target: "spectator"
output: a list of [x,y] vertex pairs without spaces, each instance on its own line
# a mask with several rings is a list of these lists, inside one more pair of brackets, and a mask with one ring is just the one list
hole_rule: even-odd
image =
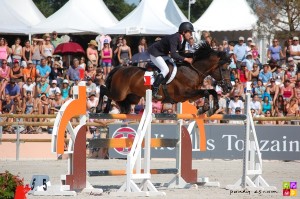
[[[288,68],[285,73],[285,80],[288,79],[290,80],[292,86],[294,86],[296,82],[297,78],[296,74],[295,67],[292,63],[290,64],[289,62],[288,67]],[[291,56],[289,59],[293,59]]]
[[294,96],[297,100],[298,98],[298,105],[300,105],[300,80],[297,80],[294,88]]
[[254,93],[257,94],[258,97],[261,102],[262,100],[264,92],[265,94],[266,89],[267,88],[263,85],[262,80],[258,80],[257,85],[254,90]]
[[80,59],[80,63],[79,67],[85,70],[86,70],[86,61],[85,57],[81,57]]
[[14,60],[14,64],[10,71],[10,79],[15,81],[19,86],[21,89],[23,85],[23,70],[20,66],[18,60]]
[[246,63],[246,66],[249,71],[253,70],[253,65],[255,62],[252,55],[252,52],[248,52],[246,56],[246,57],[247,58],[242,61]]
[[[35,106],[36,108],[35,100],[32,95],[32,93],[33,92],[29,91],[24,95],[23,105],[22,107],[23,113],[28,114],[32,114],[34,109]],[[26,120],[30,122],[31,120],[32,119],[28,120]]]
[[234,52],[233,51],[229,51],[229,57],[231,61],[228,67],[231,69],[236,69],[236,66]]
[[57,85],[60,86],[63,80],[63,75],[61,70],[61,66],[60,66],[59,62],[54,62],[54,66],[52,68],[51,66],[51,71],[49,75],[49,80],[51,81],[55,80],[57,81]]
[[229,108],[229,113],[231,114],[235,114],[236,107],[237,108],[239,108],[243,113],[244,108],[244,104],[239,98],[241,97],[237,95],[235,95],[233,100],[230,100],[228,108]]
[[127,44],[127,41],[124,37],[122,41],[122,46],[119,47],[118,55],[118,59],[121,66],[128,66],[131,59],[132,58],[131,49]]
[[37,91],[38,97],[41,97],[41,93],[42,95],[43,93],[48,96],[49,91],[50,87],[48,83],[46,82],[46,78],[44,77],[42,77],[40,81],[40,82],[37,83]]
[[37,66],[38,65],[40,65],[41,55],[42,48],[43,42],[43,41],[44,40],[35,38],[33,39],[32,54],[32,60],[33,64]]
[[294,59],[291,57],[289,57],[288,60],[288,67],[292,66],[291,67],[293,66],[294,68],[295,73],[297,70],[297,66],[294,62]]
[[211,48],[216,51],[218,51],[218,43],[216,39],[214,38],[212,39],[210,45],[211,43]]
[[[267,125],[275,125],[276,123],[276,121],[262,121],[262,124]],[[267,110],[264,115],[266,117],[273,117],[272,114],[273,113],[269,110]]]
[[299,38],[297,37],[293,37],[293,42],[291,46],[290,44],[289,50],[291,57],[293,57],[295,64],[296,64],[300,63],[300,53],[299,55],[300,51]]
[[222,42],[222,46],[224,53],[225,51],[228,56],[230,51],[231,51],[227,40],[225,38]]
[[269,84],[269,80],[272,78],[272,74],[269,70],[269,66],[268,64],[264,64],[263,66],[263,70],[259,73],[259,80],[261,80],[265,86],[268,82]]
[[7,94],[11,97],[9,98],[13,100],[16,99],[19,103],[21,99],[20,87],[16,83],[14,79],[11,79],[9,84],[7,86],[6,84],[5,90],[5,94]]
[[251,44],[253,41],[251,37],[248,37],[247,40],[247,45],[246,43],[247,49],[247,55],[250,51],[252,54],[251,49],[252,51],[251,47]]
[[2,64],[0,68],[0,78],[1,82],[0,89],[0,99],[3,99],[4,90],[6,86],[10,79],[10,67],[7,66],[7,61],[5,58],[3,61],[2,59]]
[[27,79],[30,78],[31,78],[34,83],[36,79],[36,69],[33,65],[33,63],[30,59],[27,63],[27,67],[23,68],[24,82],[27,82]]
[[118,37],[118,38],[115,45],[113,49],[114,54],[113,59],[114,63],[113,64],[114,66],[118,66],[120,64],[118,59],[118,55],[119,49],[123,44],[122,43],[123,39],[122,37]]
[[5,60],[6,62],[9,54],[9,48],[6,44],[6,40],[4,38],[0,38],[0,66],[2,66],[2,61],[4,61]]
[[202,34],[203,39],[209,44],[211,45],[211,42],[212,38],[209,31],[203,31]]
[[297,99],[293,97],[288,103],[287,101],[286,108],[286,112],[287,112],[286,116],[296,116],[298,114],[299,110],[298,103],[297,104]]
[[280,46],[278,41],[277,39],[273,39],[273,45],[268,48],[267,55],[268,59],[271,60],[271,59],[277,62],[277,64],[280,60],[280,59],[284,57],[281,46]]
[[65,100],[69,97],[70,91],[69,81],[66,79],[64,79],[63,82],[61,90],[62,98],[64,100]]
[[16,59],[19,63],[21,62],[22,54],[22,46],[20,45],[21,41],[20,38],[16,38],[15,43],[16,44],[12,45],[12,61],[14,62]]
[[[240,120],[231,120],[230,119],[229,124],[234,124],[237,125],[235,124],[242,125],[244,124],[244,121]],[[239,115],[242,113],[242,109],[240,107],[236,107],[234,113],[232,114]]]
[[[1,106],[0,108],[2,109],[0,109],[3,114],[5,112],[11,114],[13,112],[13,108],[14,102],[9,95],[10,94],[5,94],[4,100],[1,100],[0,103],[1,101]],[[8,111],[3,111],[6,110]]]
[[253,64],[253,68],[250,72],[249,70],[250,74],[250,80],[253,82],[257,82],[258,80],[259,75],[260,71],[257,63],[255,63]]
[[40,96],[39,103],[38,101],[38,106],[39,114],[48,114],[49,108],[50,103],[48,98],[46,94],[47,93],[42,93]]
[[94,67],[91,63],[88,63],[88,67],[86,72],[85,70],[85,77],[86,81],[88,78],[92,79],[93,82],[95,80],[96,72],[96,71]]
[[282,66],[277,66],[276,69],[275,73],[274,71],[272,75],[275,80],[276,85],[281,86],[283,84],[284,80],[285,72],[282,68]]
[[236,59],[235,57],[236,63],[236,65],[239,70],[241,68],[241,64],[243,60],[244,59],[247,52],[247,47],[244,42],[244,37],[239,37],[239,43],[234,46],[234,51],[233,49]]
[[51,44],[53,45],[54,49],[60,44],[64,41],[62,39],[58,37],[58,35],[56,31],[53,31],[52,33]]
[[255,110],[255,115],[261,115],[262,111],[262,106],[259,100],[259,96],[256,94],[255,93],[250,103],[250,108]]
[[50,36],[46,36],[45,41],[46,42],[42,45],[41,52],[42,57],[45,59],[50,56],[51,57],[52,57],[54,50],[54,48],[50,41],[50,39],[51,41]]
[[236,96],[242,96],[244,93],[243,85],[241,84],[239,79],[238,78],[234,80],[234,84],[235,83],[231,91],[230,92],[230,97],[232,97],[232,98]]
[[153,98],[152,103],[152,108],[155,108],[156,112],[157,113],[161,113],[162,111],[162,102],[157,100],[158,99]]
[[78,80],[80,79],[80,74],[79,69],[80,71],[79,65],[79,61],[76,57],[74,60],[73,58],[73,66],[70,66],[67,72],[66,76],[67,78],[70,82],[70,83],[74,83],[75,79],[79,79]]
[[58,112],[63,104],[64,102],[64,101],[61,96],[61,93],[60,92],[56,92],[55,95],[54,100],[51,101],[50,106],[50,107],[54,107],[56,112]]
[[241,64],[241,69],[238,69],[238,78],[240,81],[243,87],[243,90],[246,86],[246,82],[250,80],[250,71],[247,69],[246,64],[247,63],[243,62]]
[[43,77],[48,80],[49,80],[49,76],[51,72],[51,70],[50,65],[49,67],[46,63],[46,59],[42,58],[41,60],[41,64],[36,67],[36,70],[37,82],[41,80],[42,77],[43,79]]
[[104,85],[105,79],[105,77],[103,73],[103,69],[97,69],[96,74],[96,78],[95,76],[94,82],[96,85],[96,96],[99,97],[100,95],[100,86],[103,85]]
[[35,96],[35,83],[33,83],[33,81],[31,77],[27,78],[26,84],[23,85],[23,92],[22,96],[24,97],[28,96],[27,95],[29,91],[34,98]]
[[255,43],[252,42],[250,45],[251,49],[252,57],[255,63],[259,65],[261,64],[259,60],[259,53]]
[[263,107],[261,109],[263,113],[264,113],[268,112],[266,111],[273,112],[273,110],[272,105],[268,96],[265,96],[261,105]]
[[96,41],[95,40],[91,40],[88,44],[88,47],[86,51],[87,56],[88,60],[88,62],[92,63],[95,66],[99,65],[98,64],[99,59],[98,52],[96,48],[97,46],[98,48],[98,45]]
[[139,42],[138,51],[139,53],[144,52],[146,52],[148,48],[147,44],[146,39],[145,37],[141,37]]
[[61,93],[60,89],[57,85],[57,80],[52,80],[50,88],[49,87],[48,95],[50,99],[54,99],[54,98],[56,94],[57,93]]
[[219,91],[217,92],[218,98],[219,109],[214,113],[219,114],[225,114],[226,112],[227,104],[225,99],[222,94],[222,91]]
[[88,96],[89,96],[87,102],[87,110],[91,110],[93,107],[95,110],[99,102],[99,100],[100,99],[96,98],[96,93],[94,92],[90,92]]
[[292,38],[289,38],[289,39],[285,41],[284,45],[284,49],[283,53],[286,59],[286,62],[288,62],[288,58],[291,57],[290,53],[290,49],[289,51],[291,44],[292,46],[293,41]]
[[53,56],[47,56],[46,61],[46,65],[50,66],[52,68],[54,64],[52,57]]
[[273,100],[273,102],[274,104],[279,94],[280,88],[279,90],[279,86],[275,84],[275,81],[272,77],[270,80],[271,84],[268,86],[266,90],[270,95]]
[[27,62],[27,61],[32,60],[32,45],[31,47],[30,42],[31,41],[27,40],[25,41],[25,45],[22,50],[22,56],[23,60]]
[[95,93],[96,95],[96,84],[94,83],[93,82],[91,78],[87,78],[86,89],[87,96],[88,96],[92,93]]
[[289,101],[293,96],[294,94],[294,90],[291,84],[290,85],[290,80],[288,79],[287,78],[284,82],[284,86],[282,87],[281,88],[280,92],[283,97],[283,98],[285,101]]

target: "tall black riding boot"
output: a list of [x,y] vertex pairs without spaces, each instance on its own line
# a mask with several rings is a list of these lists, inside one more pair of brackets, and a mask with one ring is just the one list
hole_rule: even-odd
[[162,97],[161,95],[158,95],[159,87],[162,82],[164,79],[163,75],[161,74],[159,74],[156,78],[153,84],[153,97],[159,100],[163,98]]

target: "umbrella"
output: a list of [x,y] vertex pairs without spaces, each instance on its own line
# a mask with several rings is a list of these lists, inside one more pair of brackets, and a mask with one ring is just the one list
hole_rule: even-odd
[[67,43],[63,43],[58,45],[55,49],[54,54],[63,55],[67,55],[67,54],[71,55],[76,54],[85,54],[85,52],[81,46],[77,43],[73,42],[69,42]]
[[133,55],[131,60],[133,64],[134,63],[145,62],[149,62],[150,60],[150,54],[147,52],[140,52],[142,53],[137,53]]

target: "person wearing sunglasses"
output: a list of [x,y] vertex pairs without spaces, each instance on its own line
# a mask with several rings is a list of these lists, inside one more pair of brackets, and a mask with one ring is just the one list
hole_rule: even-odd
[[45,59],[50,56],[51,57],[52,57],[54,50],[54,48],[50,41],[51,41],[50,37],[46,37],[45,39],[45,43],[42,46],[41,55],[42,53],[43,58],[45,58]]

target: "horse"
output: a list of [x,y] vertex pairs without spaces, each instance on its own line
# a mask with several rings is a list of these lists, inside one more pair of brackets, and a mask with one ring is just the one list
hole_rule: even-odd
[[[211,48],[208,43],[203,43],[193,55],[193,62],[191,65],[187,63],[182,63],[182,65],[177,67],[177,73],[173,80],[168,84],[164,84],[160,87],[159,94],[164,97],[160,100],[163,102],[169,102],[174,103],[183,102],[187,100],[193,101],[202,97],[208,99],[209,95],[213,95],[213,106],[207,107],[201,110],[199,108],[199,114],[209,111],[209,115],[213,114],[218,108],[218,100],[216,91],[214,89],[206,90],[200,88],[205,78],[209,75],[212,76],[227,94],[231,89],[230,73],[228,69],[228,65],[230,61],[225,52],[216,51]],[[130,113],[131,104],[137,104],[144,95],[145,97],[146,89],[150,87],[144,85],[144,79],[145,69],[134,66],[130,66],[128,67],[116,67],[109,73],[105,82],[105,86],[101,86],[101,99],[105,94],[108,98],[106,108],[103,112],[108,112],[110,107],[111,99],[115,101],[119,107],[121,113]]]

